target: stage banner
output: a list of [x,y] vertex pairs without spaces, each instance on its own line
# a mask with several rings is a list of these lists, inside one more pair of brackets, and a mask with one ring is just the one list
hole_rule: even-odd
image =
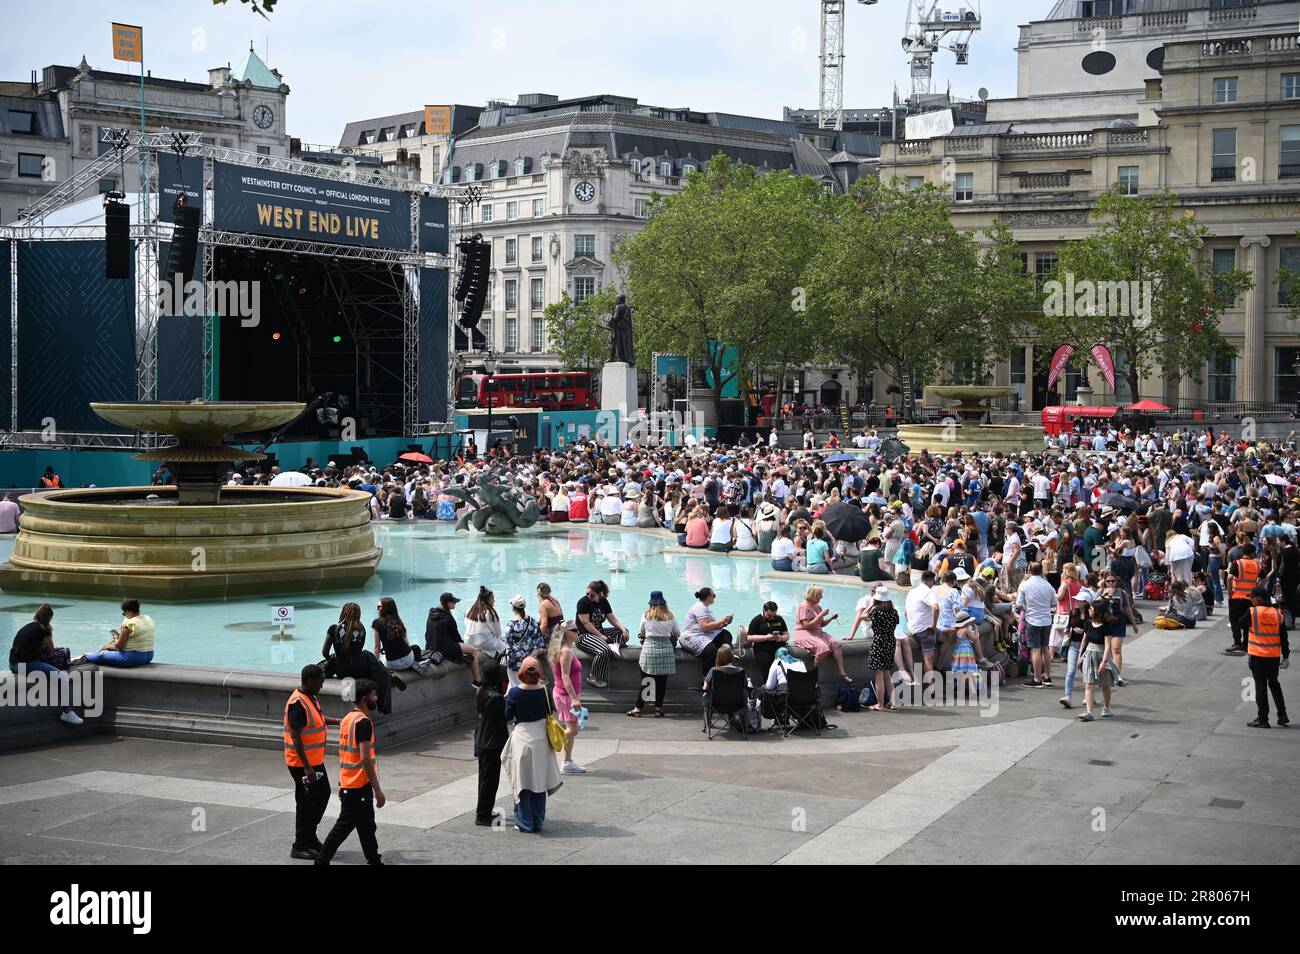
[[658,412],[671,411],[674,406],[673,401],[687,399],[689,383],[689,359],[683,355],[659,353],[655,355],[655,371],[654,392],[656,396],[656,406],[652,409]]
[[411,249],[410,194],[345,182],[217,163],[214,174],[214,217],[216,229],[281,237],[380,248]]
[[11,273],[11,244],[7,241],[0,241],[0,431],[9,429],[11,421],[11,293],[13,277]]
[[448,381],[448,271],[441,268],[424,268],[420,270],[419,284],[420,313],[419,322],[419,349],[417,402],[418,410],[418,423],[443,422],[450,420],[447,401]]
[[1050,390],[1061,373],[1065,368],[1074,352],[1073,346],[1067,344],[1059,347],[1054,354],[1051,361],[1047,387]]
[[448,199],[422,195],[420,201],[419,252],[424,253],[447,254],[449,250],[449,228]]
[[161,222],[173,222],[176,199],[183,193],[186,197],[186,204],[200,209],[200,223],[203,215],[202,191],[203,185],[203,160],[195,157],[185,157],[169,152],[159,152],[156,156],[158,172],[160,199],[158,217]]
[[115,432],[123,430],[102,420],[87,405],[92,401],[116,402],[136,400],[135,306],[134,255],[132,259],[132,278],[126,281],[105,279],[105,244],[104,240],[20,242],[18,260],[18,422],[20,429],[40,431],[52,425],[59,432]]
[[1091,348],[1091,353],[1113,393],[1115,389],[1115,365],[1110,351],[1105,345],[1099,344]]

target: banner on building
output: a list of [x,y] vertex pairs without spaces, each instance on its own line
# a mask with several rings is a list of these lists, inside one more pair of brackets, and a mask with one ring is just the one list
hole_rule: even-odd
[[424,109],[424,123],[426,135],[449,135],[452,130],[452,108],[448,106],[432,106],[426,105]]
[[216,229],[368,247],[406,249],[411,248],[410,194],[353,183],[217,163],[214,174],[214,216]]
[[449,216],[447,199],[423,195],[420,200],[419,249],[421,253],[447,254],[449,250]]
[[1110,350],[1104,345],[1098,344],[1091,349],[1091,353],[1113,393],[1115,389],[1115,366]]
[[121,61],[142,62],[143,56],[142,27],[113,22],[112,28],[113,58]]
[[1053,387],[1059,375],[1063,372],[1074,352],[1073,346],[1067,344],[1059,347],[1054,354],[1051,361],[1047,386],[1049,390]]

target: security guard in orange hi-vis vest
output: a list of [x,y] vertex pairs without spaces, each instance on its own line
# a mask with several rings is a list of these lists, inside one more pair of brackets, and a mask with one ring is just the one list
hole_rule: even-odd
[[367,678],[355,681],[355,708],[341,721],[339,745],[340,765],[339,792],[341,812],[314,861],[318,865],[328,865],[341,844],[354,829],[357,833],[368,864],[382,864],[376,837],[375,809],[383,807],[386,800],[379,783],[374,742],[373,714],[379,704],[379,694],[375,683]]
[[1250,668],[1254,681],[1258,714],[1256,719],[1246,725],[1255,728],[1269,728],[1269,696],[1270,691],[1277,710],[1277,722],[1280,727],[1289,724],[1279,678],[1279,670],[1289,666],[1289,647],[1287,630],[1282,610],[1272,606],[1267,589],[1260,587],[1252,595],[1252,606],[1249,613],[1248,652]]
[[1242,557],[1229,565],[1229,596],[1228,607],[1233,643],[1225,652],[1232,655],[1241,655],[1246,649],[1246,633],[1249,623],[1249,615],[1252,604],[1252,594],[1262,579],[1262,568],[1256,557],[1256,546],[1248,541],[1242,547]]
[[339,719],[325,715],[317,698],[325,680],[322,666],[312,664],[302,668],[300,687],[291,694],[285,705],[283,728],[284,755],[286,764],[294,782],[296,808],[295,835],[290,857],[305,860],[315,860],[322,846],[316,832],[331,793],[325,766],[327,727],[340,725]]
[[59,489],[63,486],[60,477],[56,474],[51,466],[47,466],[43,475],[39,478],[41,489]]

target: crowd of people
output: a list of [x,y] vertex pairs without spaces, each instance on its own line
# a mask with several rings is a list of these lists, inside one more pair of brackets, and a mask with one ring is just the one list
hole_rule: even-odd
[[[459,596],[447,591],[427,613],[423,641],[411,638],[393,597],[380,598],[368,628],[355,601],[344,605],[322,648],[322,662],[304,669],[301,690],[286,708],[286,755],[301,807],[294,855],[326,863],[344,837],[357,829],[368,859],[375,861],[373,811],[383,805],[370,721],[391,711],[392,691],[406,688],[401,674],[450,663],[465,666],[477,698],[478,824],[490,825],[501,769],[508,775],[519,831],[536,833],[546,825],[546,801],[566,776],[586,773],[574,754],[588,717],[583,692],[608,688],[611,667],[636,634],[645,689],[627,715],[664,717],[667,686],[685,658],[697,660],[699,688],[746,663],[755,693],[780,693],[791,670],[834,666],[834,679],[849,686],[843,643],[868,639],[871,710],[897,709],[898,689],[931,672],[949,671],[968,694],[987,681],[1023,677],[1025,688],[1058,688],[1054,666],[1062,666],[1059,703],[1085,722],[1114,715],[1114,690],[1125,687],[1124,646],[1148,613],[1160,629],[1188,629],[1226,609],[1233,636],[1225,654],[1248,656],[1258,710],[1251,727],[1270,727],[1271,699],[1279,726],[1289,724],[1278,676],[1289,660],[1288,633],[1300,608],[1300,453],[1293,442],[1254,442],[1208,431],[1165,434],[1099,430],[1081,445],[1016,456],[951,453],[889,458],[874,431],[854,436],[860,455],[844,460],[755,438],[733,449],[704,440],[682,448],[614,446],[593,441],[517,456],[504,448],[427,464],[307,466],[313,482],[369,491],[375,520],[456,520],[468,504],[445,491],[490,479],[534,498],[548,523],[596,523],[661,533],[683,547],[720,554],[760,553],[776,573],[807,574],[808,588],[797,607],[763,603],[745,626],[736,624],[737,594],[700,588],[691,607],[673,609],[660,590],[619,618],[604,580],[591,580],[568,612],[545,581],[499,610],[494,592],[483,586],[458,620]],[[310,750],[329,721],[309,709],[321,679],[351,677],[359,689],[344,756],[350,807],[323,844],[314,838],[323,769]],[[152,652],[153,624],[128,600],[123,627],[92,661],[131,666]],[[15,641],[10,666],[49,657],[52,610],[45,607]],[[848,620],[821,607],[825,582],[871,584]]]

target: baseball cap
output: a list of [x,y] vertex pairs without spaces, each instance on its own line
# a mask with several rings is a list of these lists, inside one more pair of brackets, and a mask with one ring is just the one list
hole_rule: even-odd
[[984,567],[980,574],[987,578],[995,578],[998,572],[992,567]]
[[461,600],[450,592],[443,592],[440,597],[440,604],[444,605],[457,603]]
[[510,599],[510,605],[513,607],[522,607],[526,606],[526,598],[521,594],[517,594]]

